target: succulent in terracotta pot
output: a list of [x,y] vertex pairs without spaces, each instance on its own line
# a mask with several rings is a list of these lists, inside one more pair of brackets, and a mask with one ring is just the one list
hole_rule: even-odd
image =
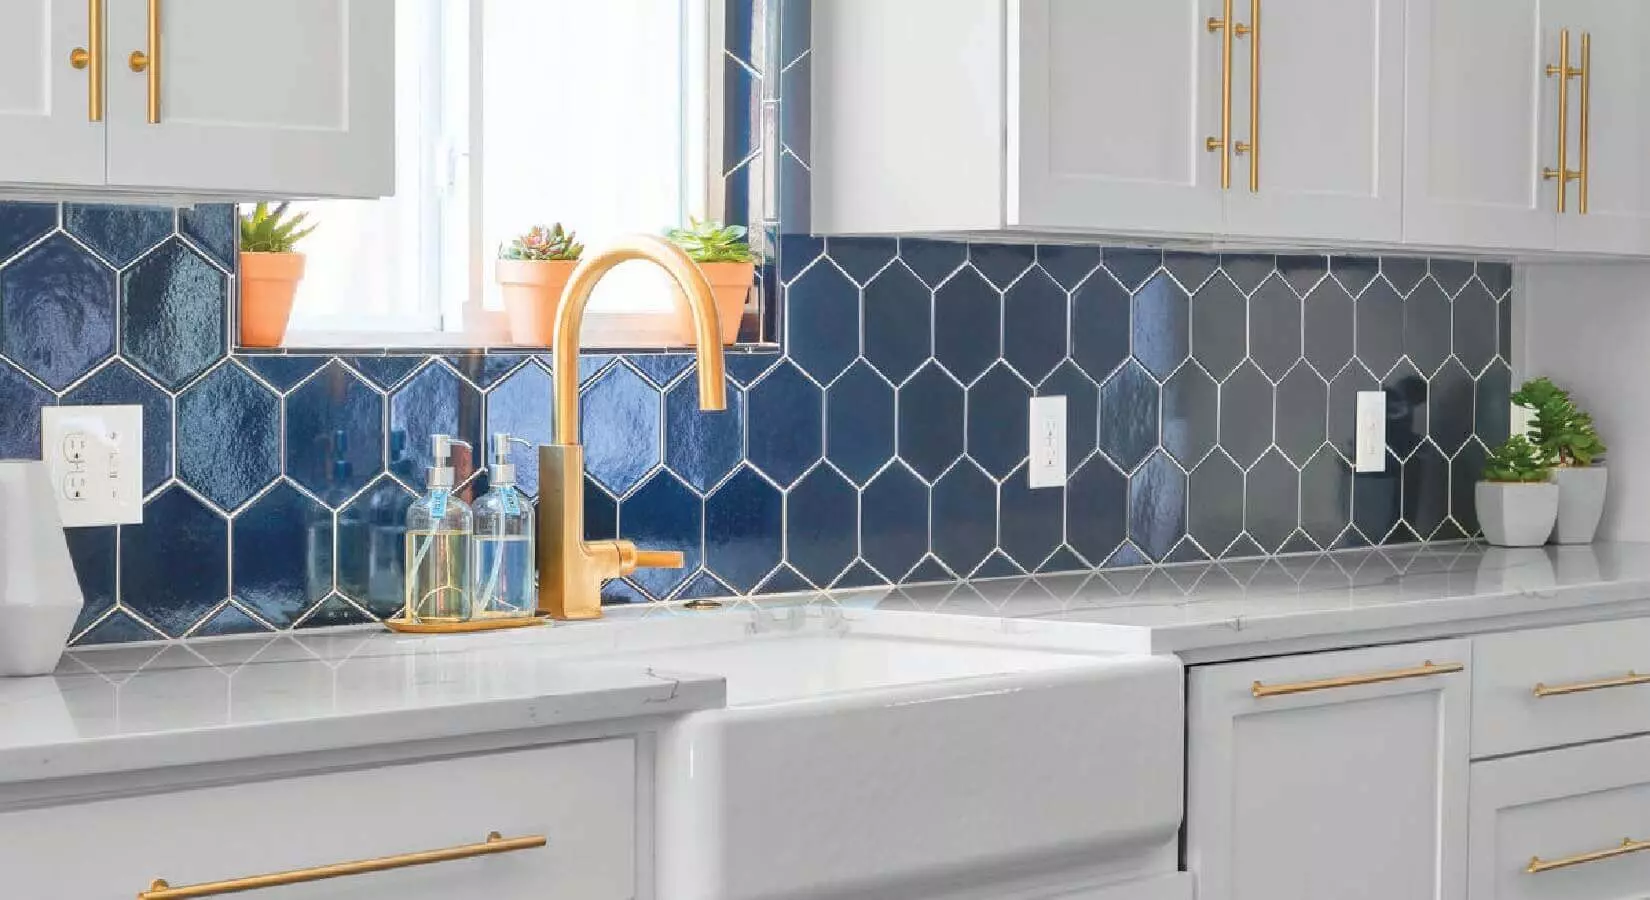
[[502,289],[512,343],[546,347],[551,345],[554,335],[554,314],[566,284],[585,248],[576,240],[576,233],[556,223],[550,226],[538,225],[501,246],[495,268],[495,276]]
[[1526,381],[1512,397],[1513,402],[1534,412],[1529,438],[1551,466],[1549,478],[1558,486],[1559,504],[1553,540],[1561,544],[1590,543],[1594,537],[1603,513],[1609,470],[1597,461],[1607,450],[1598,435],[1591,416],[1574,402],[1570,394],[1546,377]]
[[241,217],[239,243],[240,336],[242,345],[250,347],[276,347],[281,345],[289,323],[297,288],[305,270],[305,256],[296,250],[297,244],[315,230],[315,225],[306,225],[308,213],[289,214],[290,203],[282,202],[272,207],[261,201]]
[[[728,225],[715,221],[690,218],[688,227],[668,229],[666,237],[685,251],[706,276],[715,297],[722,342],[729,345],[736,341],[747,300],[755,280],[755,267],[759,259],[748,244],[748,231],[744,226]],[[678,305],[677,328],[684,343],[692,343],[693,329],[691,317],[684,303]]]
[[1492,451],[1486,462],[1481,481],[1474,487],[1478,516],[1487,541],[1493,545],[1507,547],[1532,547],[1546,543],[1553,530],[1558,515],[1559,487],[1549,481],[1549,465],[1543,451],[1520,433]]

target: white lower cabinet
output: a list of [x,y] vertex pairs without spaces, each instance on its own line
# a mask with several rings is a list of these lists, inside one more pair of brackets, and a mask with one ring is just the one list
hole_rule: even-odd
[[388,871],[350,875],[262,892],[291,900],[449,900],[460,897],[493,900],[541,900],[546,897],[623,900],[636,896],[637,761],[634,741],[620,739],[489,754],[0,813],[0,895],[31,900],[92,900],[139,897],[159,878],[176,888],[417,852],[478,845],[493,831],[505,839],[544,836],[545,845]]
[[1621,900],[1650,897],[1650,737],[1639,737],[1474,763],[1471,775],[1471,900]]
[[1198,900],[1461,900],[1466,897],[1467,796],[1470,680],[1466,671],[1471,649],[1468,641],[1440,641],[1206,666],[1192,670],[1189,679],[1187,865],[1196,876]]

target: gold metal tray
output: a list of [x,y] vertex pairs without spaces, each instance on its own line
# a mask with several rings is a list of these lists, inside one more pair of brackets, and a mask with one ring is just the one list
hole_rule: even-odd
[[422,622],[415,623],[400,617],[385,619],[383,624],[394,632],[412,634],[449,634],[472,633],[530,627],[547,623],[548,617],[542,614],[530,616],[489,618],[457,622],[428,623]]

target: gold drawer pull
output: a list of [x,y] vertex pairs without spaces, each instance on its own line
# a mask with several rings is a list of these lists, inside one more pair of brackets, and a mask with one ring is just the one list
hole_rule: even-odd
[[1536,874],[1615,858],[1650,849],[1650,841],[1635,841],[1626,837],[1619,846],[1610,849],[1549,861],[1536,857],[1532,858],[1526,870],[1527,874]]
[[491,832],[483,843],[369,859],[181,887],[173,887],[163,879],[156,879],[148,890],[137,894],[138,900],[187,900],[365,874],[545,847],[548,839],[541,835],[505,839],[497,832]]
[[1536,684],[1533,690],[1534,697],[1541,698],[1559,696],[1616,688],[1650,684],[1650,675],[1640,675],[1634,671],[1630,671],[1623,677],[1555,686],[1549,686],[1543,683]]
[[1251,693],[1256,698],[1274,697],[1332,689],[1376,684],[1462,672],[1465,665],[1458,663],[1436,664],[1429,660],[1417,667],[1360,675],[1346,676],[1310,681],[1270,685],[1257,681],[1252,684]]
[[148,0],[147,11],[147,50],[133,50],[128,59],[128,67],[135,73],[147,75],[147,123],[159,124],[161,120],[161,88],[162,66],[161,0]]

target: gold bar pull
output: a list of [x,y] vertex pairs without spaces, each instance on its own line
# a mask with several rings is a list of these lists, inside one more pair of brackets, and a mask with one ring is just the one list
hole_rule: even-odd
[[147,74],[147,121],[151,124],[160,124],[161,96],[161,0],[148,0],[147,50],[135,50],[128,57],[128,66],[134,73]]
[[1589,214],[1590,141],[1591,73],[1591,32],[1583,32],[1581,42],[1580,90],[1581,94],[1580,127],[1580,155],[1581,159],[1577,177],[1579,184],[1579,212],[1583,215]]
[[1251,687],[1252,696],[1256,698],[1283,696],[1325,690],[1376,684],[1463,672],[1465,665],[1457,663],[1436,664],[1429,660],[1418,667],[1366,674],[1284,684],[1268,685],[1256,680]]
[[1253,194],[1260,191],[1260,153],[1261,65],[1260,31],[1262,0],[1251,0],[1250,25],[1237,27],[1239,36],[1251,35],[1250,54],[1250,97],[1249,120],[1250,141],[1235,144],[1236,155],[1247,155],[1249,162],[1249,189]]
[[87,47],[77,47],[70,53],[70,64],[74,69],[88,71],[88,122],[102,122],[104,117],[104,65],[105,53],[103,39],[105,27],[102,0],[88,0],[88,36]]
[[1635,841],[1629,838],[1624,838],[1621,844],[1613,848],[1550,861],[1534,856],[1525,870],[1529,874],[1536,874],[1621,857],[1650,849],[1650,841]]
[[156,879],[147,890],[137,894],[137,900],[188,900],[372,873],[546,847],[546,836],[528,836],[505,839],[496,831],[489,834],[483,843],[362,860],[223,881],[176,887],[161,879]]
[[1557,686],[1549,686],[1543,683],[1536,684],[1533,690],[1534,696],[1538,698],[1561,696],[1617,688],[1650,684],[1650,675],[1642,675],[1630,670],[1626,675],[1622,677]]
[[1208,137],[1205,142],[1206,151],[1212,153],[1217,152],[1221,153],[1221,190],[1229,190],[1231,185],[1231,158],[1232,104],[1233,59],[1234,41],[1240,28],[1233,21],[1235,0],[1224,0],[1223,18],[1210,17],[1205,26],[1210,33],[1222,34],[1222,64],[1221,133],[1219,137]]
[[1570,29],[1562,29],[1560,33],[1560,60],[1557,66],[1548,65],[1545,70],[1547,77],[1559,77],[1558,128],[1558,168],[1543,168],[1542,180],[1558,180],[1557,211],[1562,214],[1567,212],[1568,184],[1581,178],[1581,173],[1569,169],[1568,149],[1569,81],[1583,72],[1570,66]]

